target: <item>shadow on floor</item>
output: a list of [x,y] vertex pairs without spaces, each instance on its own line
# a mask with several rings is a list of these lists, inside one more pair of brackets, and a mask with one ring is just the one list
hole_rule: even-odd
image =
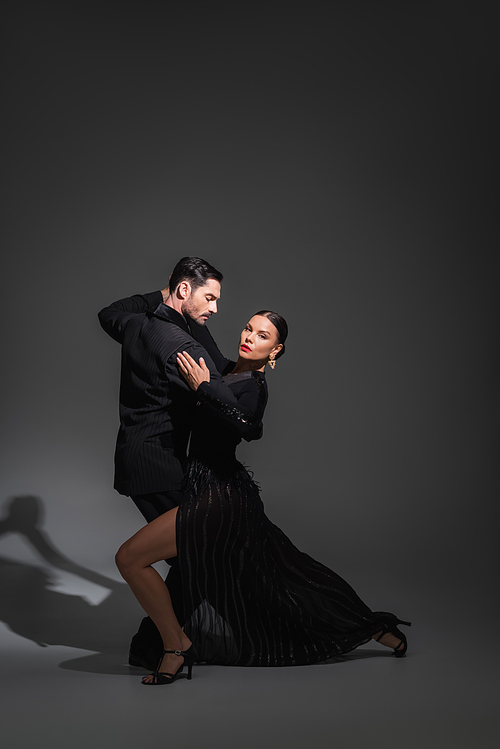
[[[126,664],[130,640],[140,619],[136,602],[126,584],[118,582],[73,562],[58,551],[43,529],[44,508],[41,499],[33,496],[17,496],[5,502],[6,515],[0,521],[0,536],[10,533],[20,534],[40,556],[43,561],[55,568],[107,589],[111,593],[98,605],[93,605],[79,595],[70,595],[50,589],[54,581],[47,566],[37,566],[0,558],[0,617],[12,632],[43,647],[50,645],[60,645],[87,650],[96,651],[93,655],[68,661],[60,667],[114,674],[131,672]],[[83,667],[81,662],[88,663],[88,667]]]

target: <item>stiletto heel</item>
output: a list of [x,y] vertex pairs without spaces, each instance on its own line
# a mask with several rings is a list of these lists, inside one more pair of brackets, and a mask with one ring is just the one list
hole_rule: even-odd
[[[193,644],[186,651],[178,650],[163,650],[162,654],[158,663],[156,670],[151,675],[153,680],[149,682],[142,680],[142,683],[148,685],[161,685],[173,683],[180,675],[186,665],[187,669],[187,679],[191,681],[192,675],[192,667],[198,657],[196,650]],[[160,668],[165,654],[173,654],[184,657],[184,661],[175,674],[173,674],[166,672],[160,672]]]
[[192,669],[194,664],[198,658],[198,654],[193,644],[192,643],[188,650],[182,653],[184,656],[184,664],[187,668],[187,679],[191,681],[192,675]]
[[401,658],[406,656],[408,645],[406,636],[398,629],[398,625],[411,626],[411,622],[398,619],[395,615],[388,612],[374,612],[374,614],[385,626],[385,628],[376,639],[376,641],[380,641],[385,634],[391,634],[400,639],[400,643],[393,651],[392,656],[396,658]]

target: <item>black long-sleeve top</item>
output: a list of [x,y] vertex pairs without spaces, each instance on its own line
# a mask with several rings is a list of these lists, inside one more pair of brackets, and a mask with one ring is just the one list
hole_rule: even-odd
[[247,371],[237,374],[226,374],[223,379],[236,401],[236,405],[220,398],[210,383],[202,382],[197,391],[200,408],[196,411],[190,443],[190,457],[220,461],[235,459],[236,446],[244,439],[248,441],[259,439],[262,435],[262,420],[268,397],[267,385],[264,373]]

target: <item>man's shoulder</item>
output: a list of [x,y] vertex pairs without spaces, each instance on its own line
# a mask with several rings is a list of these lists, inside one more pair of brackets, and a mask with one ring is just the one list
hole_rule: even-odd
[[189,331],[179,325],[175,320],[171,320],[159,317],[156,315],[147,314],[148,319],[143,329],[146,334],[160,340],[185,344],[193,344],[194,340]]

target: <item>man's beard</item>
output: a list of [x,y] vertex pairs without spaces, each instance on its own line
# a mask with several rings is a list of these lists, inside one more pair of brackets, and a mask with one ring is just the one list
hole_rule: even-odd
[[197,307],[190,301],[188,300],[185,304],[183,312],[190,320],[198,325],[205,325],[206,321],[205,317],[202,317],[201,313]]

